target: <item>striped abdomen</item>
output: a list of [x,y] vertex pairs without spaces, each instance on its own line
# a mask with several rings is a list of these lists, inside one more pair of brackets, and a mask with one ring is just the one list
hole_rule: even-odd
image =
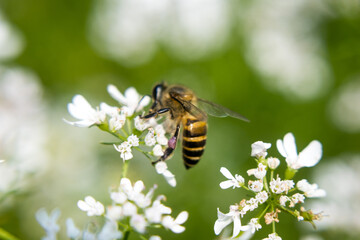
[[193,118],[186,118],[183,123],[183,158],[186,169],[190,168],[197,164],[203,154],[206,142],[207,126],[207,122],[203,121]]

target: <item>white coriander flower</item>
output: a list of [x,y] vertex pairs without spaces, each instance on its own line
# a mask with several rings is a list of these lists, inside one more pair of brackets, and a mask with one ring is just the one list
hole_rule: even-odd
[[291,199],[290,207],[294,207],[296,203],[297,204],[300,203],[304,203],[305,198],[303,194],[297,193],[295,193],[295,194],[291,196],[290,201]]
[[269,238],[265,238],[262,240],[282,240],[282,238],[275,233],[271,233],[273,234],[269,234],[268,237]]
[[219,235],[222,230],[227,226],[233,222],[234,223],[233,232],[232,238],[236,237],[240,232],[241,231],[245,231],[249,229],[249,226],[243,226],[241,225],[240,214],[238,206],[232,205],[231,207],[230,205],[230,209],[229,213],[225,214],[220,211],[219,208],[217,209],[218,213],[218,218],[215,223],[214,226],[214,231],[216,235]]
[[139,138],[135,135],[134,134],[130,135],[127,139],[127,141],[131,147],[135,146],[139,146]]
[[258,209],[258,203],[259,203],[257,199],[255,198],[250,198],[250,199],[246,201],[246,205],[247,205],[250,211],[252,211],[256,209],[257,207]]
[[81,200],[78,201],[77,206],[78,206],[80,210],[87,212],[87,215],[90,216],[99,216],[103,214],[105,210],[105,209],[102,203],[98,201],[97,201],[91,196],[87,196],[86,198],[85,196],[85,201]]
[[270,157],[267,159],[269,168],[273,170],[277,168],[279,166],[280,162],[280,160],[278,158]]
[[160,144],[156,144],[153,149],[152,151],[153,151],[154,156],[155,156],[159,157],[164,155],[164,153],[162,149],[162,146]]
[[131,151],[131,146],[126,140],[119,145],[117,147],[114,143],[114,147],[119,153],[120,151],[120,158],[124,159],[122,160],[124,161],[129,160],[133,158],[132,149]]
[[148,221],[152,223],[160,223],[161,221],[162,215],[166,214],[170,214],[172,212],[171,208],[168,207],[162,204],[160,200],[161,200],[161,198],[157,198],[153,203],[151,207],[145,209],[145,215]]
[[234,190],[235,186],[237,188],[239,188],[244,185],[244,178],[241,176],[237,174],[235,174],[235,178],[226,167],[221,167],[220,171],[225,177],[229,179],[229,180],[224,181],[220,183],[220,187],[223,189],[227,189],[228,188],[233,187]]
[[119,114],[120,110],[119,107],[107,105],[109,104],[102,102],[100,104],[100,109],[106,114],[110,116],[116,115]]
[[109,94],[122,105],[126,106],[127,107],[123,109],[126,111],[127,116],[132,116],[135,112],[139,111],[151,102],[149,101],[151,100],[149,96],[145,96],[142,98],[138,93],[134,87],[131,87],[125,90],[124,95],[113,85],[108,85],[107,89]]
[[163,175],[166,180],[170,186],[174,187],[176,186],[176,182],[175,175],[171,173],[168,169],[167,164],[163,161],[159,161],[159,162],[155,164],[155,168],[158,174],[159,174]]
[[263,182],[261,180],[258,180],[254,181],[249,181],[248,186],[249,184],[249,189],[255,192],[260,192],[263,188]]
[[113,206],[109,206],[107,207],[106,216],[109,220],[113,221],[117,221],[121,219],[123,216],[123,211],[121,206],[116,206],[117,205]]
[[319,189],[317,184],[311,184],[305,179],[301,179],[303,180],[298,181],[296,185],[297,187],[300,191],[304,192],[305,196],[309,198],[325,197],[326,195],[326,194],[325,190],[321,189]]
[[149,128],[149,130],[145,137],[145,144],[148,146],[154,146],[156,143],[155,132],[153,128]]
[[126,202],[123,206],[123,215],[126,216],[132,216],[136,214],[137,214],[137,209],[136,205],[130,202]]
[[179,214],[175,219],[173,217],[169,216],[164,216],[161,222],[164,227],[171,230],[172,232],[177,233],[182,233],[185,229],[186,228],[182,226],[179,224],[184,224],[188,217],[188,212],[184,211],[180,213]]
[[135,182],[133,186],[128,178],[122,178],[120,182],[120,190],[126,193],[128,199],[134,201],[143,193],[141,193],[145,188],[145,187],[144,183],[140,180]]
[[56,235],[57,233],[60,229],[59,225],[56,223],[61,213],[59,209],[53,209],[50,215],[49,216],[44,208],[42,208],[37,211],[35,215],[36,219],[39,223],[44,229],[45,230],[47,235],[45,239],[54,240],[56,239]]
[[122,204],[126,202],[127,200],[127,195],[123,192],[119,191],[121,192],[112,192],[110,193],[110,197],[115,203]]
[[248,225],[249,225],[251,233],[254,234],[255,232],[256,231],[257,231],[263,227],[259,224],[258,218],[252,218],[249,223]]
[[147,224],[146,220],[143,215],[135,214],[134,216],[133,214],[130,220],[130,224],[132,228],[133,227],[137,232],[141,233],[145,233]]
[[168,140],[165,135],[166,133],[165,129],[164,129],[163,125],[159,125],[161,124],[157,125],[156,125],[154,129],[155,130],[156,140],[160,145],[166,145],[168,144]]
[[290,198],[288,196],[282,195],[281,197],[280,195],[279,201],[281,206],[286,206],[286,202],[290,201]]
[[295,184],[293,180],[284,180],[281,182],[283,182],[285,190],[286,193],[295,186]]
[[263,158],[267,156],[267,152],[266,152],[271,146],[271,144],[269,143],[265,143],[261,141],[254,142],[251,146],[252,149],[251,154],[252,157],[255,157],[259,159],[259,158],[263,157]]
[[115,114],[110,116],[112,117],[109,120],[109,130],[113,132],[117,131],[122,128],[125,123],[126,119],[126,116],[122,114]]
[[265,191],[260,191],[262,192],[257,193],[255,197],[257,201],[261,204],[265,202],[266,202],[266,201],[268,198],[268,193]]
[[106,221],[106,223],[105,223],[97,237],[97,240],[109,240],[118,239],[122,238],[122,232],[118,230],[118,227],[116,222],[110,221]]
[[293,169],[298,169],[304,167],[311,167],[317,164],[320,160],[322,156],[322,146],[320,142],[316,140],[312,141],[305,149],[298,154],[294,136],[292,133],[287,133],[282,140],[277,140],[277,148],[279,152],[282,156],[286,158],[287,166]]
[[64,119],[65,122],[71,125],[79,127],[89,127],[95,124],[100,124],[104,122],[106,118],[106,115],[104,111],[97,109],[93,109],[92,107],[85,98],[81,95],[75,95],[72,100],[72,101],[73,102],[68,104],[68,110],[71,115],[75,118],[79,120],[80,121],[72,122],[68,121]]
[[69,218],[66,220],[67,236],[68,238],[72,239],[76,239],[80,236],[81,232],[75,225],[74,221],[72,220],[74,219]]
[[263,179],[265,176],[267,171],[266,170],[266,166],[261,163],[259,163],[257,168],[251,169],[248,170],[247,173],[249,176],[253,175],[257,178],[259,179]]
[[143,119],[140,118],[140,116],[138,116],[134,118],[134,124],[136,129],[140,131],[143,131],[149,127],[149,125],[147,121]]
[[278,177],[277,176],[277,180],[273,179],[270,181],[270,188],[272,192],[276,194],[280,194],[286,191],[287,187],[282,180]]
[[153,235],[148,239],[151,240],[161,240],[161,237],[157,235]]

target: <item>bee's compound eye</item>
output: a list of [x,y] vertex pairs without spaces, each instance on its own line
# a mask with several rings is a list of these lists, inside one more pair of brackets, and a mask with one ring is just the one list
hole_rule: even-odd
[[161,92],[163,88],[163,85],[161,84],[156,85],[153,89],[153,93],[152,94],[154,99],[157,100],[159,99]]

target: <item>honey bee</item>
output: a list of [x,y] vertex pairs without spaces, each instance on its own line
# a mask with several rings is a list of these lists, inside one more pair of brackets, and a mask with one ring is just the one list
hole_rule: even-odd
[[220,105],[196,97],[193,91],[186,87],[179,85],[168,85],[164,83],[160,83],[155,86],[152,92],[153,104],[150,109],[148,114],[141,117],[144,119],[155,118],[160,115],[166,113],[168,114],[165,124],[167,126],[167,131],[174,132],[172,137],[168,140],[168,146],[164,152],[164,155],[154,163],[167,160],[171,155],[176,147],[179,135],[181,125],[183,126],[182,149],[183,160],[186,170],[196,165],[199,161],[204,152],[207,136],[207,114],[218,117],[224,117],[229,116],[246,121],[250,121],[247,118]]

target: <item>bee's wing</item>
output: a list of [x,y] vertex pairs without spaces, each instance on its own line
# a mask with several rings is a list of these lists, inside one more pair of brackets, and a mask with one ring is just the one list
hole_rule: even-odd
[[248,122],[250,121],[245,117],[242,115],[227,108],[209,101],[202,99],[198,98],[197,100],[197,104],[200,109],[202,109],[207,113],[212,116],[219,117],[225,117],[229,116],[235,118]]
[[207,117],[206,113],[196,106],[190,102],[183,99],[179,94],[172,92],[170,94],[172,98],[179,102],[182,105],[186,112],[190,113],[190,114],[199,119],[206,120],[207,118]]

